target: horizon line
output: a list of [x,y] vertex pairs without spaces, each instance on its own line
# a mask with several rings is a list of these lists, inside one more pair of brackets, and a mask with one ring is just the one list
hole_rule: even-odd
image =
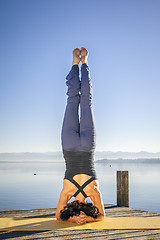
[[[156,151],[151,152],[153,151],[142,150],[138,151],[128,151],[116,150],[118,151],[105,150],[99,151],[101,150],[97,150],[96,152],[95,150],[95,154],[97,152],[101,152],[101,153],[105,152],[109,152],[116,153],[120,152],[125,153],[123,152],[127,153],[125,152],[130,153],[143,153],[141,152],[150,153],[160,153],[160,151],[154,152]],[[16,154],[21,153],[62,153],[62,151],[60,150],[58,151],[48,151],[42,152],[38,151],[32,152],[34,151],[28,151],[14,152],[0,152],[0,154],[4,154],[13,153],[11,154],[16,153],[14,154],[18,153]]]

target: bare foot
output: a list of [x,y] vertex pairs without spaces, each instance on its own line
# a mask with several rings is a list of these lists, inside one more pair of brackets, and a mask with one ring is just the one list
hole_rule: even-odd
[[84,63],[88,64],[87,60],[88,56],[88,52],[86,48],[82,47],[81,48],[81,59],[82,65]]
[[81,52],[79,48],[77,48],[73,50],[73,60],[72,65],[78,65],[81,59],[80,60],[80,56]]

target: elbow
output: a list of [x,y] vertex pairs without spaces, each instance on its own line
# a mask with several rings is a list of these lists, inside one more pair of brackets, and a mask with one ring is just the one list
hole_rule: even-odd
[[56,215],[56,220],[59,221],[59,217],[57,216]]
[[56,219],[57,221],[59,217],[59,215],[57,209],[56,211],[56,215],[55,213]]
[[100,214],[104,217],[105,217],[105,210],[103,210],[103,213]]
[[101,214],[96,220],[96,221],[100,221],[104,220],[104,218],[105,216]]
[[57,222],[58,221],[62,221],[60,222],[64,221],[60,218],[56,217]]
[[102,215],[100,216],[102,220],[105,218],[105,215]]
[[105,211],[104,206],[103,204],[102,209],[100,213],[104,218],[105,216]]
[[61,217],[60,219],[60,214],[56,214],[56,220],[58,221],[62,221]]

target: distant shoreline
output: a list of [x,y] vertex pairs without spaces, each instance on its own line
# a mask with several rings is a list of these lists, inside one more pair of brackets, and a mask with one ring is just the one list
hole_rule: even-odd
[[[160,158],[145,158],[127,159],[120,158],[116,159],[100,159],[93,161],[97,164],[112,164],[117,163],[121,164],[130,163],[160,163]],[[36,162],[45,163],[51,163],[58,164],[62,163],[65,164],[64,159],[54,160],[56,159],[33,159],[35,160],[27,159],[29,160],[25,159],[26,160],[21,159],[17,160],[13,159],[14,160],[0,160],[0,163],[38,163]]]
[[[143,151],[137,152],[123,152],[119,151],[115,152],[109,151],[95,151],[94,158],[96,162],[98,161],[102,161],[107,159],[107,161],[126,161],[126,160],[130,161],[134,160],[135,161],[141,161],[145,159],[149,160],[148,159],[156,160],[160,159],[160,152],[155,152],[157,153]],[[58,162],[59,161],[64,161],[62,151],[58,151],[60,152],[24,152],[0,153],[0,161],[52,161],[50,162],[54,161]]]
[[119,164],[130,163],[160,163],[160,158],[139,158],[135,159],[106,159],[96,160],[95,163],[102,164],[121,163]]

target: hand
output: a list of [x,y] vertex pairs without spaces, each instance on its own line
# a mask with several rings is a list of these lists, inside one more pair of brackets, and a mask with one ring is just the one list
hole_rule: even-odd
[[74,220],[77,224],[81,225],[86,223],[87,217],[87,215],[83,212],[81,211],[79,216],[74,216]]

